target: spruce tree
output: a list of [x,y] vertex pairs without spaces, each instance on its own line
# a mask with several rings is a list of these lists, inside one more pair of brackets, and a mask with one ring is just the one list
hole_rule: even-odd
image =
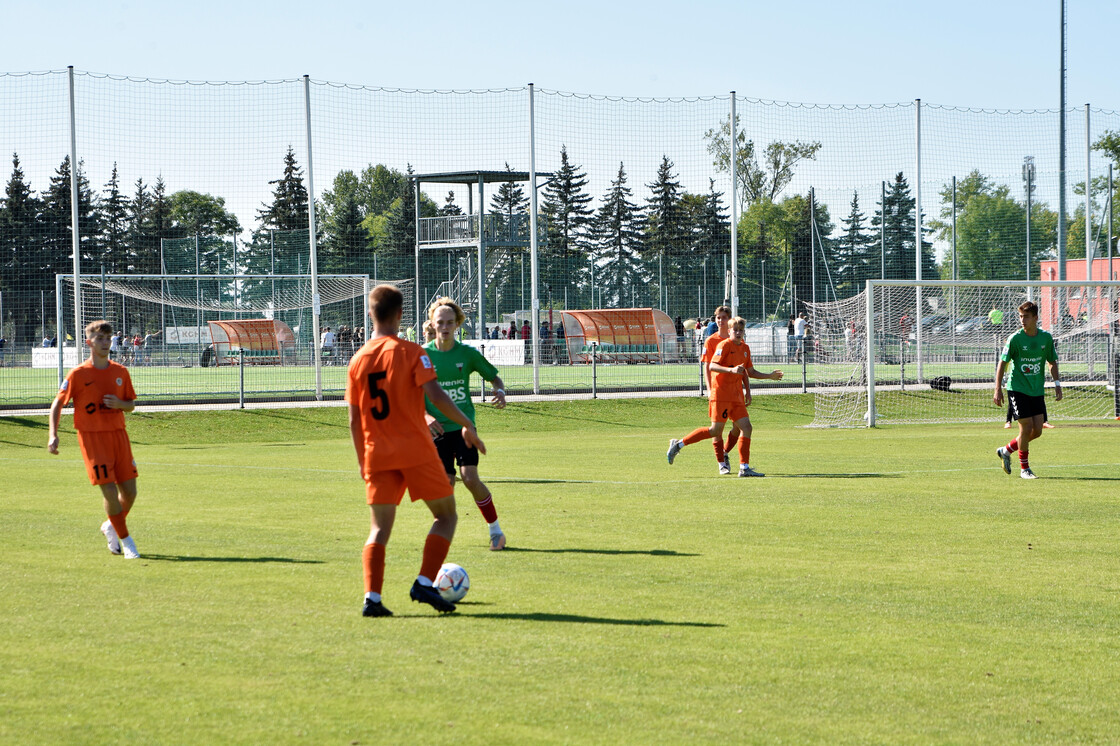
[[[903,173],[899,172],[888,189],[885,202],[871,221],[873,227],[884,227],[886,279],[915,279],[915,202]],[[938,278],[932,244],[922,238],[922,278],[930,280]],[[923,227],[923,232],[928,232],[929,228]]]
[[[42,236],[41,225],[42,202],[34,194],[22,170],[18,154],[13,154],[13,168],[0,204],[0,291],[4,292],[6,315],[13,324],[8,341],[9,345],[34,343],[38,341],[34,336],[37,302],[38,288],[27,281],[37,276]],[[0,337],[2,335],[4,319],[0,319]]]
[[284,168],[282,178],[267,182],[275,186],[271,204],[261,206],[264,208],[257,212],[261,230],[306,230],[308,226],[308,216],[309,212],[308,193],[304,185],[303,174],[296,161],[293,149],[290,145],[284,157]]
[[651,192],[645,212],[645,251],[651,255],[669,256],[683,254],[689,247],[689,228],[681,199],[681,184],[672,172],[673,164],[664,154],[654,182],[647,185]]
[[594,211],[589,206],[593,198],[585,191],[588,182],[586,174],[580,167],[571,163],[565,146],[561,146],[561,164],[553,179],[545,186],[541,210],[546,238],[543,243],[541,276],[552,289],[554,296],[567,297],[570,304],[583,305],[577,298],[575,276],[585,263],[583,255],[588,245],[588,231]]
[[117,164],[114,162],[110,179],[105,186],[106,191],[102,206],[103,219],[101,240],[102,252],[99,262],[110,272],[124,271],[128,264],[129,204],[129,200],[120,190]]
[[836,258],[835,279],[839,297],[844,298],[860,293],[864,279],[877,275],[872,269],[871,260],[876,239],[865,230],[865,216],[860,210],[858,192],[854,192],[848,216],[842,219],[843,233],[834,244],[834,253]]
[[439,211],[439,216],[458,216],[463,214],[461,209],[455,201],[455,196],[454,191],[449,191],[444,204]]
[[[651,278],[640,259],[643,248],[639,208],[631,200],[632,192],[628,186],[624,166],[621,162],[619,171],[604,196],[593,222],[595,249],[593,258],[594,284],[600,294],[601,304],[606,307],[628,307],[636,289],[642,287],[644,297],[647,293],[645,288]],[[586,279],[590,282],[592,278],[589,273]]]

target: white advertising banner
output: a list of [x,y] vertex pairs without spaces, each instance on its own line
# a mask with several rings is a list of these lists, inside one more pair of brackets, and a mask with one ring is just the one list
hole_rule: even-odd
[[[199,344],[199,336],[200,328],[196,326],[175,326],[171,327],[166,327],[164,337],[166,344],[179,345],[194,345]],[[209,324],[201,326],[202,344],[210,344],[212,341]]]
[[[39,368],[46,369],[58,367],[58,348],[32,348],[32,368]],[[76,347],[63,347],[63,368],[67,371],[75,367],[79,364],[78,355],[78,351]]]
[[463,340],[463,343],[481,350],[485,358],[495,366],[517,366],[526,365],[525,340]]

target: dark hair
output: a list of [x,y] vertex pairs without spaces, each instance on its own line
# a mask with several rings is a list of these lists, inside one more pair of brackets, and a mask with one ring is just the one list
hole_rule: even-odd
[[391,320],[395,314],[400,313],[403,308],[403,295],[396,287],[382,283],[369,292],[369,304],[376,321],[383,322]]
[[1018,306],[1018,311],[1024,314],[1029,314],[1038,317],[1038,307],[1033,301],[1027,301]]

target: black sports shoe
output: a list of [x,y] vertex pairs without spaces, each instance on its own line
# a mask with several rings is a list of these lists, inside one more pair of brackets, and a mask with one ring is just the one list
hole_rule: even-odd
[[394,614],[379,601],[373,601],[367,598],[364,603],[362,614],[365,617],[384,617],[391,616]]
[[424,586],[420,585],[418,581],[415,581],[410,591],[410,596],[413,601],[430,604],[434,609],[442,613],[454,612],[457,608],[454,604],[444,599],[434,587]]

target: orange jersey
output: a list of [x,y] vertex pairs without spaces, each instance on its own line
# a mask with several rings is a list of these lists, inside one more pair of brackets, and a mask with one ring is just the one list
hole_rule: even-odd
[[[707,337],[704,342],[704,349],[700,359],[702,363],[711,363],[717,346],[723,341],[730,337],[721,337],[719,331]],[[710,391],[713,385],[711,373],[709,370],[707,383]]]
[[[746,343],[729,338],[718,343],[711,362],[725,367],[732,368],[742,365],[749,370],[753,366],[751,361],[750,348]],[[730,373],[716,372],[712,377],[713,385],[709,396],[713,400],[736,402],[745,401],[744,392],[744,386],[745,376]]]
[[134,401],[136,397],[127,368],[117,363],[110,361],[105,369],[96,369],[92,357],[69,372],[56,397],[64,406],[72,400],[74,404],[74,425],[77,430],[85,432],[101,432],[126,429],[124,414],[122,410],[106,408],[103,402],[104,396],[112,394],[125,401]]
[[419,345],[394,337],[379,337],[370,340],[353,356],[349,365],[345,399],[360,410],[365,447],[364,461],[366,473],[414,466],[429,461],[438,462],[439,456],[424,417],[425,410],[423,385],[437,376],[429,357]]

